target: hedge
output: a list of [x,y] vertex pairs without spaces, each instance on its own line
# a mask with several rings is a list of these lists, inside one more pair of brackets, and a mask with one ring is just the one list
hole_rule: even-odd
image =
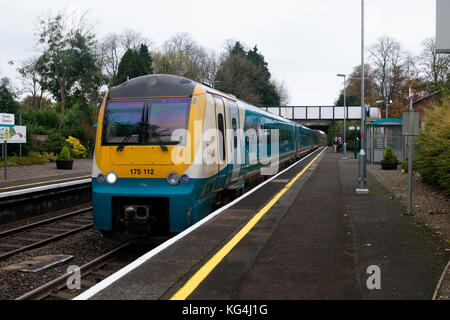
[[448,194],[450,194],[450,97],[443,98],[442,105],[435,105],[431,108],[427,110],[425,121],[425,128],[421,131],[417,140],[417,150],[415,156],[415,166],[425,182],[435,184],[442,188]]

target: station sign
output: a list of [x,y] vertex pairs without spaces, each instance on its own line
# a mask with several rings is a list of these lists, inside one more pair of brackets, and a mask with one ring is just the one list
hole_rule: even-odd
[[436,53],[450,53],[450,19],[448,18],[450,14],[450,1],[446,0],[436,0]]
[[0,143],[5,143],[3,142],[7,141],[7,143],[26,143],[26,126],[14,126],[8,127],[10,126],[6,127],[0,127]]
[[15,118],[14,114],[4,113],[0,113],[0,126],[10,126],[15,124]]
[[419,112],[415,110],[404,110],[402,116],[402,135],[405,136],[416,136],[420,133],[418,133],[419,121]]

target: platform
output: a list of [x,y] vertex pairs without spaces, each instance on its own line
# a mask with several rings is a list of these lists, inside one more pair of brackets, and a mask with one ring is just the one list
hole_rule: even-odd
[[0,168],[0,198],[15,196],[29,193],[61,188],[63,187],[81,184],[85,184],[91,182],[91,175],[92,159],[76,159],[72,170],[58,170],[55,163],[49,163],[41,165],[13,166],[8,168],[8,179],[4,180],[4,168]]
[[[342,160],[342,154],[333,152],[329,149],[322,153],[316,152],[240,200],[194,229],[183,233],[145,255],[77,297],[77,299],[223,299],[266,299],[271,300],[292,299],[431,299],[442,272],[449,258],[444,243],[429,230],[415,222],[414,217],[405,215],[406,210],[399,202],[390,199],[388,192],[367,172],[369,195],[356,195],[358,160]],[[366,271],[374,266],[379,268],[379,289],[368,289],[367,281],[374,278]]]
[[75,206],[91,202],[91,183],[92,181],[90,169],[92,165],[92,159],[75,159],[73,170],[58,170],[55,163],[49,163],[41,165],[16,166],[8,167],[8,180],[4,180],[3,175],[0,179],[0,224],[4,224],[12,222],[21,221],[28,223],[29,218],[62,210],[67,209],[68,204]]
[[75,174],[73,175],[63,175],[55,177],[48,178],[43,180],[42,178],[34,179],[29,179],[21,181],[16,181],[7,183],[0,185],[0,198],[8,197],[49,190],[62,188],[71,186],[91,183],[91,177],[89,174],[81,176]]

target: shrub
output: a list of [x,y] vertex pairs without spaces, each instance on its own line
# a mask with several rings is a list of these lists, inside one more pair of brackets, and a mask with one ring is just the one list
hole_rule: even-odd
[[42,156],[46,159],[47,159],[51,162],[55,162],[56,161],[56,157],[53,152],[49,153],[47,152],[43,152]]
[[20,166],[27,165],[40,164],[44,164],[50,162],[49,160],[44,158],[45,157],[25,156],[21,157],[17,156],[9,156],[7,160],[7,165],[10,166]]
[[402,169],[406,172],[408,172],[408,162],[406,161],[402,163],[401,168]]
[[389,146],[388,146],[385,152],[384,156],[384,160],[394,160],[395,158],[392,148]]
[[57,158],[57,160],[72,160],[70,152],[67,146],[64,146],[60,153],[59,154]]
[[79,140],[71,136],[65,141],[69,143],[72,152],[71,152],[74,156],[76,158],[85,158],[86,156],[86,148],[81,144]]
[[42,109],[36,110],[34,115],[34,119],[37,124],[41,125],[46,128],[55,128],[58,126],[59,122],[60,115],[59,114],[54,108],[49,107]]
[[417,151],[415,155],[415,166],[421,175],[424,181],[430,183],[438,185],[450,195],[450,97],[444,98],[441,106],[435,105],[427,111],[425,122],[425,128],[419,134],[417,141]]
[[65,140],[63,136],[57,132],[51,133],[47,140],[43,143],[42,147],[43,151],[44,151],[48,153],[55,153],[55,154],[61,151],[61,150],[65,145]]

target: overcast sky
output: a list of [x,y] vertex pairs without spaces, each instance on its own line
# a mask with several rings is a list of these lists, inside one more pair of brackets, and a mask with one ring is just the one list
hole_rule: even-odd
[[[157,48],[174,34],[187,31],[199,45],[218,53],[224,50],[224,40],[231,39],[240,41],[249,47],[256,45],[264,56],[273,77],[279,81],[283,81],[290,94],[290,105],[333,105],[343,84],[341,78],[336,78],[337,73],[349,74],[361,61],[361,0],[230,0],[224,1],[208,0],[149,0],[143,1],[129,0],[125,1],[83,0],[76,1],[60,0],[16,0],[1,1],[0,8],[2,15],[0,22],[0,77],[9,77],[19,86],[18,74],[15,70],[23,60],[38,54],[33,49],[37,39],[35,35],[37,18],[51,10],[55,12],[62,10],[82,12],[88,11],[88,18],[94,25],[98,40],[111,31],[119,33],[126,29],[133,29],[150,39]],[[366,62],[369,57],[367,48],[383,35],[388,35],[401,42],[404,49],[417,56],[422,50],[422,41],[428,37],[435,37],[436,0],[365,0],[365,22]],[[15,62],[12,66],[7,63],[11,60]]]

